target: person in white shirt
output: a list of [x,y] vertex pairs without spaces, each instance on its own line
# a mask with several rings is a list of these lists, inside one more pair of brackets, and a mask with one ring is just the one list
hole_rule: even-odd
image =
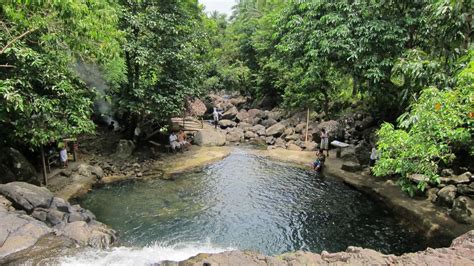
[[176,134],[175,133],[175,132],[172,132],[169,137],[169,139],[170,145],[173,150],[177,150],[176,149],[180,148],[180,145],[178,141],[177,142],[178,138]]
[[320,149],[326,150],[327,156],[328,158],[329,156],[329,138],[328,133],[327,133],[325,128],[322,128],[320,133],[321,141],[320,145]]
[[376,162],[379,156],[377,151],[375,147],[373,147],[371,151],[370,159],[369,164],[371,167],[375,166],[375,162]]
[[214,107],[213,112],[213,116],[215,128],[217,128],[220,116],[221,116],[221,113],[218,111],[216,107]]

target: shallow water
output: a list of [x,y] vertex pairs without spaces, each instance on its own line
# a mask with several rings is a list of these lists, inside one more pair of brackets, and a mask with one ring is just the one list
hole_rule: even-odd
[[102,221],[118,231],[120,240],[124,246],[141,247],[157,245],[170,246],[186,243],[206,243],[215,247],[257,251],[267,255],[273,255],[291,251],[302,250],[317,252],[324,250],[332,252],[345,250],[349,246],[359,246],[373,249],[386,253],[400,253],[419,250],[425,247],[421,238],[399,224],[391,213],[362,193],[354,190],[334,179],[318,177],[312,172],[248,154],[243,150],[238,150],[225,159],[205,168],[201,172],[182,174],[173,181],[156,180],[148,182],[129,183],[107,186],[89,193],[80,203],[83,207],[90,209]]

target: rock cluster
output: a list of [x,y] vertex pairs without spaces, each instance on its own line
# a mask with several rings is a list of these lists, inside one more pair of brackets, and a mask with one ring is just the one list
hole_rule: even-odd
[[428,199],[434,204],[448,208],[448,212],[453,219],[460,223],[469,224],[474,224],[474,175],[469,172],[466,172],[460,175],[454,175],[452,170],[444,170],[440,173],[445,175],[449,174],[451,176],[445,176],[440,178],[440,183],[436,184],[430,183],[428,177],[420,174],[411,175],[410,178],[414,183],[418,183],[422,181],[428,182],[428,188],[425,193]]
[[303,150],[312,151],[317,149],[320,141],[320,132],[323,127],[329,133],[330,141],[335,140],[345,141],[356,145],[360,144],[360,151],[358,151],[361,163],[368,164],[368,158],[370,154],[370,149],[375,130],[371,129],[369,137],[365,136],[369,128],[374,126],[374,119],[366,112],[359,111],[349,114],[338,120],[323,121],[324,115],[311,112],[308,127],[306,123],[307,117],[307,112],[303,111],[291,114],[288,114],[277,108],[270,110],[264,110],[248,108],[238,108],[244,104],[246,99],[241,97],[233,98],[211,95],[209,106],[217,107],[223,111],[222,120],[219,121],[219,127],[224,135],[226,143],[234,143],[249,142],[255,144],[263,144],[268,146],[268,149],[279,148],[283,148],[300,151]]
[[73,205],[61,198],[54,196],[48,189],[23,182],[11,182],[11,183],[0,185],[0,261],[6,257],[20,251],[31,247],[42,237],[52,234],[58,236],[64,236],[71,239],[80,245],[86,245],[99,248],[108,247],[115,239],[115,232],[111,229],[96,220],[94,214],[78,205]]
[[[215,254],[200,254],[183,262],[179,262],[180,265],[246,265],[470,265],[474,264],[474,231],[470,231],[454,240],[449,248],[440,248],[436,249],[428,248],[427,250],[414,253],[407,253],[400,256],[390,255],[383,254],[374,250],[357,247],[348,247],[345,252],[330,253],[326,251],[319,254],[301,251],[283,254],[275,257],[266,256],[253,252],[231,251]],[[179,265],[171,262],[166,265]]]

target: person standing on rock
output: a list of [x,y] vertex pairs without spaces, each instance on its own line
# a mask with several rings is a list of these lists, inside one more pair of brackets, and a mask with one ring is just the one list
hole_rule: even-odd
[[375,147],[372,147],[369,163],[370,168],[371,167],[375,166],[375,164],[379,156],[378,155],[377,151]]
[[213,112],[213,116],[215,128],[217,129],[217,127],[219,122],[220,114],[221,116],[220,111],[219,113],[216,107],[214,107]]
[[327,157],[329,157],[329,138],[328,133],[327,133],[325,128],[322,128],[320,134],[321,139],[320,148],[324,151],[325,149],[327,153]]
[[68,166],[68,162],[67,147],[67,143],[65,142],[59,144],[60,152],[59,151],[60,157],[60,159],[62,168],[67,168]]

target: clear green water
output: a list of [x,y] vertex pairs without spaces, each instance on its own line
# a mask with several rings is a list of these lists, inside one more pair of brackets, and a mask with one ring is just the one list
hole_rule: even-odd
[[238,150],[225,159],[206,168],[199,172],[180,175],[173,181],[156,180],[148,182],[129,183],[107,186],[89,193],[80,203],[83,207],[90,209],[102,221],[118,231],[120,240],[125,246],[144,247],[158,244],[171,246],[183,243],[210,243],[217,247],[259,251],[264,254],[273,255],[289,251],[304,250],[319,252],[326,250],[332,252],[345,250],[349,246],[359,246],[396,254],[424,249],[425,245],[421,238],[400,225],[391,213],[365,195],[329,177],[323,179],[308,171],[248,154],[243,150]]

